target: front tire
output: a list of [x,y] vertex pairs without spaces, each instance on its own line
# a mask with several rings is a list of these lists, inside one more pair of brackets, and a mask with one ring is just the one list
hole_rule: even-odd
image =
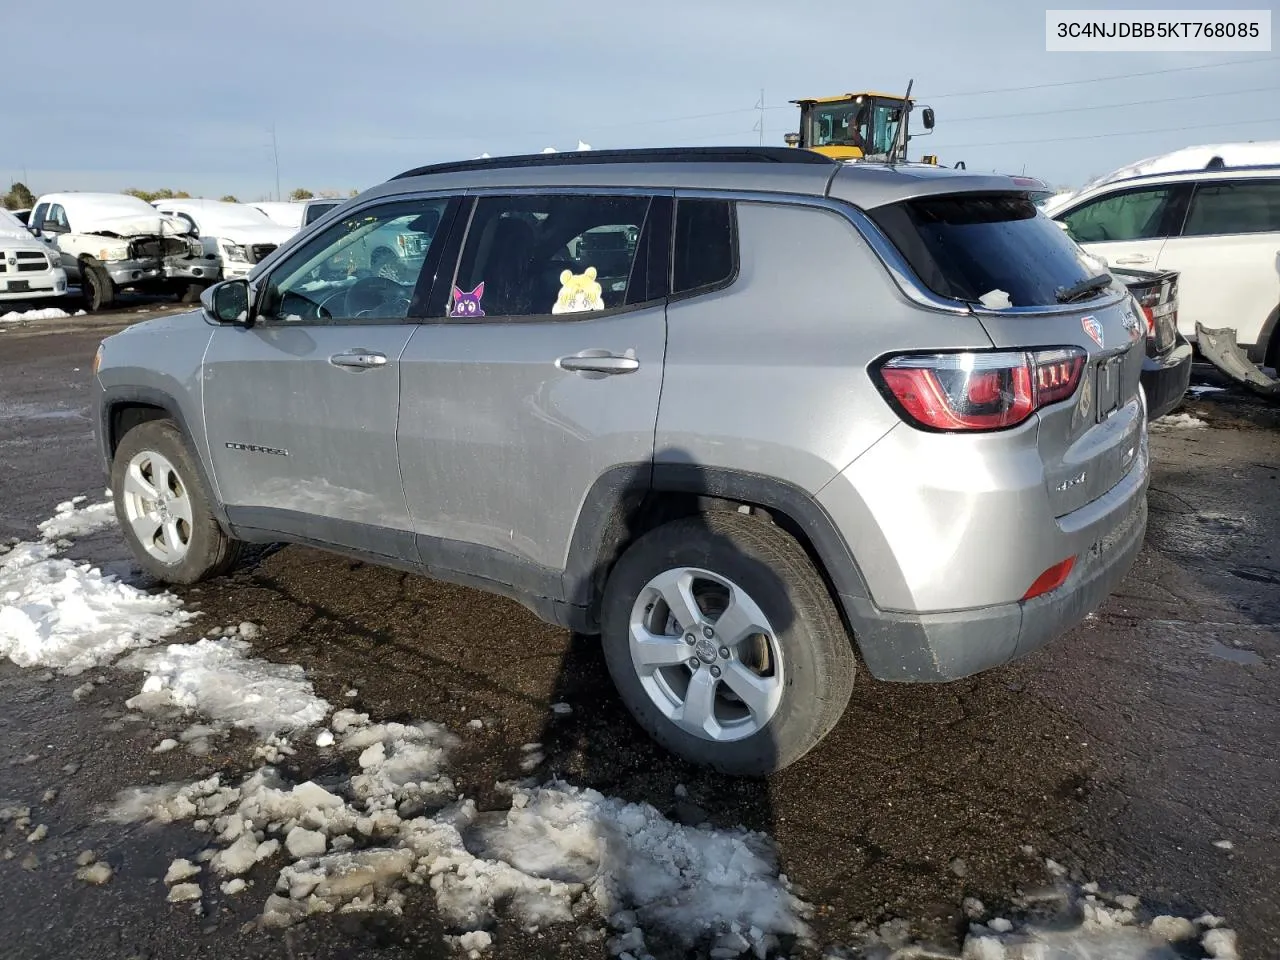
[[820,742],[836,724],[849,701],[856,664],[851,642],[820,574],[796,540],[763,518],[737,513],[714,513],[670,522],[642,536],[619,560],[606,585],[602,613],[602,639],[607,664],[623,701],[638,723],[661,745],[690,762],[734,775],[765,776],[794,763]]
[[80,265],[82,293],[87,311],[93,313],[108,309],[114,300],[115,291],[113,282],[105,269],[98,264],[90,261],[82,261]]
[[170,420],[151,420],[134,427],[122,438],[114,454],[111,471],[111,486],[117,517],[125,537],[139,565],[159,580],[175,584],[192,584],[226,572],[237,562],[242,544],[225,535],[211,511],[211,497],[176,424]]

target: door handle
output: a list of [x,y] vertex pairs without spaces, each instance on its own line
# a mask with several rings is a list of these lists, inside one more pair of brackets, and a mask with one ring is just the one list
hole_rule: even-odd
[[583,351],[577,354],[559,358],[555,364],[563,370],[590,375],[604,376],[629,373],[638,370],[640,366],[639,361],[635,358],[633,350],[629,350],[623,355],[614,354],[607,351],[593,349]]
[[357,369],[368,369],[381,367],[387,364],[388,360],[385,354],[360,350],[335,354],[330,357],[330,363],[336,366]]
[[1119,264],[1143,264],[1152,262],[1152,258],[1146,255],[1128,255],[1130,256],[1118,257],[1114,261]]

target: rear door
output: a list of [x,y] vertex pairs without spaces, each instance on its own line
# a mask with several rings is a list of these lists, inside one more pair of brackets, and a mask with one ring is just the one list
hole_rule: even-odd
[[[958,194],[896,204],[871,212],[909,258],[920,277],[939,295],[970,303],[997,350],[1013,353],[1033,352],[1044,364],[1049,387],[1072,365],[1079,362],[1079,384],[1068,398],[1044,407],[1038,412],[1039,429],[1027,435],[1043,463],[1046,491],[1057,516],[1063,516],[1105,494],[1130,470],[1137,458],[1145,416],[1137,396],[1145,347],[1144,327],[1125,288],[1118,284],[1060,303],[1071,287],[1100,274],[1098,269],[1060,229],[1040,215],[1026,195]],[[989,310],[979,302],[991,290],[1005,291],[1012,306]]]
[[406,494],[423,559],[436,574],[463,573],[510,584],[525,591],[558,596],[573,529],[591,486],[614,466],[644,471],[651,463],[666,344],[665,288],[671,197],[603,192],[545,192],[479,196],[465,227],[455,276],[442,273],[432,320],[419,326],[402,358],[400,457]]
[[1197,322],[1208,328],[1235,328],[1240,345],[1256,345],[1264,325],[1280,304],[1280,179],[1203,180],[1195,185],[1181,233],[1167,240],[1159,256],[1159,269],[1180,271],[1178,329],[1193,339]]
[[1144,269],[1155,269],[1167,238],[1176,235],[1185,209],[1187,188],[1179,185],[1166,184],[1117,190],[1091,200],[1054,217],[1066,225],[1068,234],[1089,252],[1117,266]]
[[364,234],[390,222],[433,245],[448,230],[439,228],[459,202],[442,196],[388,201],[361,208],[297,248],[257,284],[257,321],[250,329],[222,325],[214,333],[203,364],[204,409],[215,479],[233,525],[281,533],[311,541],[346,546],[383,556],[416,559],[399,469],[396,443],[401,355],[415,328],[408,320],[419,311],[434,278],[434,269],[425,269],[402,284],[376,275],[363,252]]

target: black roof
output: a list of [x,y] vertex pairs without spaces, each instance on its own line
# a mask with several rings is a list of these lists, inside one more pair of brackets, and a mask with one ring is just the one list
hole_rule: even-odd
[[522,167],[582,165],[617,163],[746,163],[815,164],[833,165],[839,162],[810,150],[789,147],[731,146],[725,147],[650,148],[581,151],[510,156],[433,164],[412,169],[396,175],[392,180],[438,174]]

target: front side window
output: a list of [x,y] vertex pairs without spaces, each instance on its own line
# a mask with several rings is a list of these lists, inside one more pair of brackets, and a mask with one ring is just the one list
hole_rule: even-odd
[[872,127],[873,133],[873,141],[866,153],[873,155],[888,155],[893,148],[902,114],[902,106],[889,103],[877,103],[873,111]]
[[1280,232],[1280,180],[1265,180],[1260,179],[1232,182],[1211,182],[1197,185],[1190,206],[1182,236],[1202,236]]
[[[458,319],[489,317],[536,317],[597,312],[639,303],[633,288],[633,271],[651,200],[647,197],[544,194],[527,196],[485,197],[477,201],[466,236],[448,306],[448,316]],[[642,275],[634,280],[636,289],[643,289],[646,279]]]
[[286,258],[269,276],[263,289],[258,313],[264,320],[291,323],[347,321],[396,321],[408,318],[426,262],[444,242],[442,226],[450,201],[445,197],[394,202],[358,211],[331,225]]
[[1173,193],[1172,185],[1115,194],[1095,200],[1060,218],[1066,223],[1071,237],[1081,243],[1128,241],[1159,238],[1162,234],[1162,227]]
[[64,208],[59,204],[52,204],[48,210],[44,224],[44,229],[53,232],[69,232],[69,226],[66,214]]

